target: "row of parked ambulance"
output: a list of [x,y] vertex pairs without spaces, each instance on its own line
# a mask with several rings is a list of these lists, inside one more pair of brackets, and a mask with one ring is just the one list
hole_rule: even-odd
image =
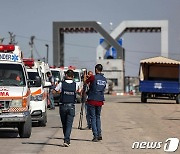
[[[0,128],[9,127],[18,128],[20,138],[27,138],[31,137],[32,121],[38,122],[39,126],[46,126],[47,120],[47,114],[48,96],[49,88],[51,84],[48,80],[47,72],[52,72],[52,73],[57,84],[64,79],[64,74],[70,67],[66,68],[49,68],[49,65],[47,63],[39,61],[35,61],[32,59],[26,59],[22,57],[22,52],[18,46],[12,45],[0,45]],[[81,74],[82,76],[82,71],[71,67],[75,73],[75,81],[77,84],[77,88],[79,99],[80,102],[80,94],[83,86],[82,81]],[[56,96],[53,96],[58,103],[59,99],[56,100]]]

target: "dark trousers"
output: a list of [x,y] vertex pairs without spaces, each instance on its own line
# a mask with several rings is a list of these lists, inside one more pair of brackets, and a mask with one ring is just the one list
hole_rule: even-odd
[[91,128],[91,121],[90,116],[89,103],[88,105],[86,101],[85,106],[86,119],[88,128]]
[[50,88],[49,96],[50,104],[50,108],[53,109],[55,108],[54,101],[54,99],[53,94],[51,89]]
[[92,130],[94,137],[102,136],[101,135],[101,120],[100,115],[101,117],[101,111],[102,107],[100,106],[94,106],[89,104],[90,117],[91,121]]
[[60,110],[59,108],[60,116],[63,128],[64,140],[64,142],[66,142],[70,143],[70,136],[72,128],[74,118],[75,114],[75,105],[71,104],[63,105],[64,104],[60,105]]

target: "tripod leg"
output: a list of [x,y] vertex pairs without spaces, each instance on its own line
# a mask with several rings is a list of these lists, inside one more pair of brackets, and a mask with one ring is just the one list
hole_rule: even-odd
[[82,129],[82,124],[83,112],[83,105],[82,103],[81,109],[80,116],[78,129]]
[[81,129],[82,123],[81,125],[82,121],[82,115],[80,111],[80,115],[79,122],[78,129]]
[[82,129],[82,126],[83,114],[84,103],[82,103],[81,108],[80,116],[78,129]]
[[81,113],[80,111],[80,115],[78,128],[79,130],[81,127],[81,120],[82,118]]

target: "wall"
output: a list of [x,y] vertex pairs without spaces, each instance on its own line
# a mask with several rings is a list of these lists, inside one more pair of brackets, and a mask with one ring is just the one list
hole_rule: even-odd
[[114,81],[114,85],[113,89],[114,91],[123,92],[124,90],[124,80],[123,67],[123,63],[122,59],[101,59],[97,60],[97,63],[99,63],[103,65],[103,72],[106,78],[111,80]]

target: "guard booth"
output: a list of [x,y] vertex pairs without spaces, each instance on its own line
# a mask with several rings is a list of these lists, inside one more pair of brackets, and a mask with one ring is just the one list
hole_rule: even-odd
[[178,61],[160,56],[159,57],[155,57],[147,59],[141,60],[140,63],[140,69],[139,73],[140,85],[141,98],[141,102],[147,102],[147,99],[167,99],[176,100],[176,103],[180,104],[180,61]]

